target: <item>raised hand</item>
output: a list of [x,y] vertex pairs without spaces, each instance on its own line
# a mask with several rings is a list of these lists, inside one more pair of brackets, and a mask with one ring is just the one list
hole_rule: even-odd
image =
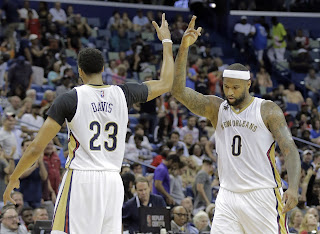
[[157,32],[157,35],[160,41],[162,41],[164,39],[171,39],[171,35],[168,27],[168,23],[166,19],[165,21],[165,13],[163,13],[162,16],[162,21],[160,29],[158,25],[155,21],[152,21],[152,23]]
[[184,34],[182,38],[181,46],[185,48],[187,48],[193,44],[201,34],[201,32],[202,28],[200,27],[197,28],[197,30],[194,29],[195,25],[196,16],[193,16],[188,26],[188,27],[184,33]]

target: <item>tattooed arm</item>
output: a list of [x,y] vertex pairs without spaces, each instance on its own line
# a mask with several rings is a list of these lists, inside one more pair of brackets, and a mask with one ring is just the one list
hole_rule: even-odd
[[[153,80],[144,82],[144,84],[146,84],[148,88],[148,94],[147,101],[149,101],[157,97],[166,92],[169,92],[171,89],[173,80],[174,72],[174,62],[172,52],[172,43],[168,42],[164,42],[163,45],[163,59],[160,76],[160,80]],[[165,19],[165,15],[163,12],[162,17],[162,23],[160,29],[156,22],[152,22],[157,32],[157,33],[159,40],[170,39],[171,37],[170,32],[168,28],[168,23]]]
[[301,166],[300,161],[300,157],[295,144],[292,138],[292,136],[286,122],[282,111],[278,105],[270,101],[265,101],[262,105],[261,110],[261,114],[264,121],[266,125],[279,145],[281,151],[285,157],[285,162],[288,174],[288,180],[289,186],[288,190],[284,193],[282,201],[286,203],[283,209],[283,213],[287,212],[296,206],[298,202],[298,191],[300,179]]
[[218,97],[214,96],[206,96],[191,89],[186,87],[186,69],[188,53],[188,49],[190,45],[192,45],[200,34],[201,28],[199,28],[196,30],[194,29],[195,21],[196,17],[194,15],[189,24],[188,28],[184,34],[175,63],[175,76],[171,92],[175,98],[179,101],[195,114],[206,117],[211,120],[214,127],[216,127],[217,120],[218,116],[218,111],[219,107],[223,100]]

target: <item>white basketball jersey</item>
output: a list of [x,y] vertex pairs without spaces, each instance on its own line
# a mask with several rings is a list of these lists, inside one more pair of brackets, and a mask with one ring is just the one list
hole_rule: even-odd
[[281,187],[281,180],[275,165],[275,142],[271,133],[267,128],[264,123],[261,116],[261,105],[264,100],[259,98],[253,98],[249,105],[238,112],[225,101],[220,106],[218,116],[218,120],[215,134],[216,144],[216,148],[218,155],[218,167],[220,186],[230,191],[237,192],[244,192],[257,189]]
[[128,116],[128,110],[125,96],[121,88],[117,86],[97,86],[83,85],[76,88],[78,101],[75,115],[70,123],[68,121],[69,137],[69,156],[66,164],[66,168],[81,170],[99,170],[120,171],[124,155],[125,143],[125,139],[127,130]]

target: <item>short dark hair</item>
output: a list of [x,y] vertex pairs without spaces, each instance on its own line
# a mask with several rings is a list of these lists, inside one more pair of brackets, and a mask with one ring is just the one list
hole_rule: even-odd
[[235,63],[233,64],[232,64],[225,69],[229,70],[233,70],[244,71],[248,71],[247,67],[246,67],[243,65],[239,63]]
[[34,209],[31,207],[23,207],[22,211],[21,209],[21,214],[22,214],[26,211],[32,211],[33,213]]
[[172,163],[180,163],[180,159],[178,155],[174,154],[167,156],[166,161],[168,161],[172,160]]
[[89,48],[85,48],[80,51],[78,57],[78,65],[83,71],[86,75],[96,74],[101,72],[103,68],[104,64],[104,59],[101,52],[97,49]]

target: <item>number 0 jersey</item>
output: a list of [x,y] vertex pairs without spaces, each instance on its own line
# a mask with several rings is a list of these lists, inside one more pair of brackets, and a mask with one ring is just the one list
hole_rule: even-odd
[[218,169],[220,186],[232,192],[244,192],[257,189],[281,187],[281,182],[280,177],[275,165],[275,143],[272,135],[265,125],[261,116],[261,105],[264,99],[257,98],[253,98],[249,105],[238,112],[225,101],[221,104],[219,109],[217,126],[215,132],[216,148],[218,155]]

